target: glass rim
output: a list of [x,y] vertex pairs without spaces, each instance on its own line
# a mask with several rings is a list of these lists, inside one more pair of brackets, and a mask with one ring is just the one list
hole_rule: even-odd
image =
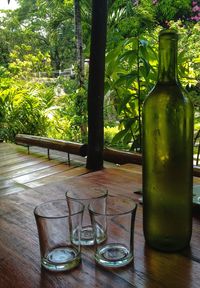
[[119,212],[115,212],[117,213],[111,212],[112,213],[105,211],[105,213],[94,211],[95,210],[91,208],[91,202],[88,206],[88,210],[93,214],[99,216],[118,216],[125,215],[131,213],[136,213],[137,208],[137,204],[132,198],[128,197],[118,196],[108,195],[109,198],[122,199],[126,200],[130,200],[131,204],[132,202],[132,207],[126,210],[127,211]]
[[61,198],[63,199],[56,199],[43,202],[39,204],[34,208],[33,212],[36,218],[37,217],[38,217],[46,219],[58,219],[65,218],[76,215],[83,212],[84,210],[84,205],[81,203],[77,201],[73,201],[80,205],[80,208],[77,212],[71,213],[70,212],[66,210],[63,215],[48,216],[43,214],[38,211],[43,205],[47,205],[48,203],[59,202],[65,202],[66,204],[66,209],[68,208],[67,205],[66,198]]
[[[68,196],[68,192],[72,191],[70,189],[65,192],[66,199],[70,199],[78,202],[79,201],[95,200],[98,199],[105,197],[109,196],[108,195],[108,189],[105,187],[102,188],[105,188],[104,194],[103,192],[102,195],[95,196],[85,197],[79,197],[79,198],[75,196],[74,197],[72,196]],[[101,187],[99,188],[100,190],[101,188]],[[96,188],[98,189],[98,187]]]

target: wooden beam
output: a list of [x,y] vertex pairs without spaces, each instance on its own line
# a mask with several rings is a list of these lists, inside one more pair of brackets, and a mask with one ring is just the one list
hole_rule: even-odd
[[103,168],[103,158],[104,136],[103,104],[104,100],[104,84],[105,62],[106,35],[107,28],[107,0],[92,0],[92,27],[91,36],[90,59],[89,75],[88,94],[88,155],[86,167],[94,171],[99,170]]
[[35,146],[50,149],[69,153],[77,155],[84,156],[83,157],[87,155],[87,145],[79,143],[62,140],[38,136],[23,134],[17,134],[15,138],[15,143],[20,145],[31,146]]
[[141,166],[142,162],[142,155],[139,153],[128,152],[114,149],[110,148],[105,148],[103,153],[103,157],[105,161],[112,162],[116,164],[124,164],[129,163],[140,164]]

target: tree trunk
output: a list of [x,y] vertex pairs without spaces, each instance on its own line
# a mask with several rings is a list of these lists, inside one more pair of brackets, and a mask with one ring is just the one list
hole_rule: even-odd
[[81,15],[80,4],[80,0],[74,0],[74,10],[75,26],[76,44],[76,50],[77,68],[77,77],[79,85],[79,87],[82,87],[84,83],[84,66],[83,47],[82,31],[81,20]]
[[104,83],[105,61],[106,36],[107,16],[107,0],[92,0],[92,27],[91,36],[90,59],[89,77],[88,92],[88,147],[87,168],[93,170],[99,170],[103,168],[103,158],[104,136],[103,106],[104,98]]
[[[74,14],[76,43],[76,55],[77,71],[76,75],[78,83],[78,87],[80,88],[84,86],[84,66],[83,47],[82,28],[81,21],[81,17],[80,0],[74,0]],[[80,125],[80,129],[82,141],[84,141],[84,143],[87,136],[87,123],[81,121]],[[84,100],[87,101],[85,100],[87,99],[82,99],[82,107],[77,106],[77,112],[80,110],[84,112],[80,112],[79,116],[82,116],[82,113],[86,113],[83,108],[84,106]],[[84,97],[83,93],[82,95],[81,93],[80,97]],[[80,95],[76,96],[79,97],[79,96]]]

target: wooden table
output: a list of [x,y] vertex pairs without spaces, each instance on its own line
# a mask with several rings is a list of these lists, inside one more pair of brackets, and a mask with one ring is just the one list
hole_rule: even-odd
[[[60,287],[116,287],[120,288],[127,287],[170,288],[199,287],[200,283],[200,211],[194,212],[193,225],[193,233],[191,243],[191,247],[179,253],[168,254],[155,251],[145,246],[142,228],[142,207],[139,203],[136,217],[135,228],[135,244],[134,251],[135,255],[134,262],[127,267],[114,269],[106,269],[99,266],[94,262],[93,255],[94,251],[92,247],[82,249],[82,262],[80,266],[69,272],[52,273],[40,267],[40,256],[37,230],[33,213],[33,208],[38,204],[46,200],[64,198],[64,194],[67,188],[73,186],[79,189],[84,185],[90,185],[93,183],[105,184],[112,195],[126,195],[135,198],[136,202],[138,195],[133,192],[141,189],[141,167],[137,165],[131,164],[87,174],[60,182],[56,182],[52,184],[8,195],[4,195],[0,197],[0,288],[20,288],[39,287],[43,288]],[[194,178],[196,184],[200,184],[200,179]]]

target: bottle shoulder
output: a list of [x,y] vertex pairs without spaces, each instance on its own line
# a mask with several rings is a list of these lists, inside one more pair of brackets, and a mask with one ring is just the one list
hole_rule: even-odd
[[154,103],[152,102],[159,103],[170,103],[175,104],[175,103],[179,104],[182,103],[186,105],[193,106],[191,101],[187,94],[178,83],[174,82],[170,83],[160,83],[158,82],[150,92],[147,96],[145,100],[144,105],[145,105],[149,102]]

